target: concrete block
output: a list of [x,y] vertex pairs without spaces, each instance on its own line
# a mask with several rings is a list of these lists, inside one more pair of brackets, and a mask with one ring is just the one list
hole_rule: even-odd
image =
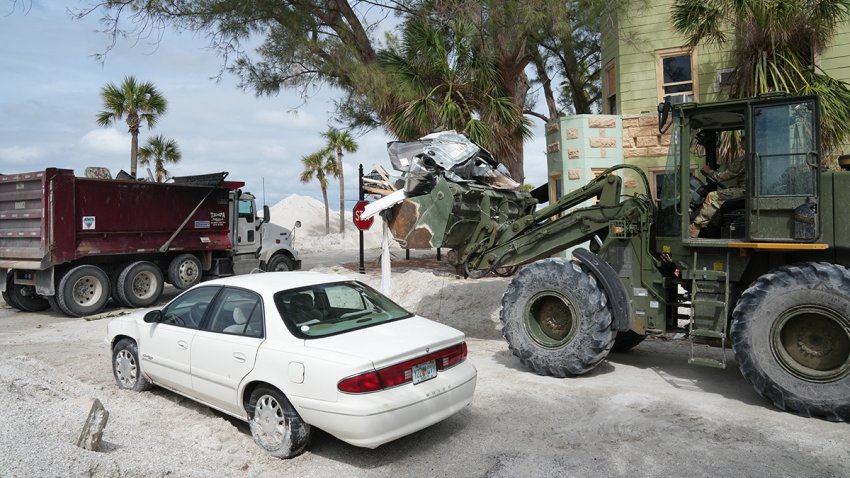
[[654,126],[657,133],[657,130],[658,119],[657,115],[643,115],[639,117],[639,122],[641,126]]
[[560,151],[561,150],[561,146],[560,142],[554,142],[547,145],[547,153],[555,153]]
[[571,140],[574,139],[578,139],[579,137],[579,129],[577,128],[568,128],[566,132],[566,137]]
[[622,120],[622,126],[624,129],[629,128],[636,128],[640,127],[640,121],[639,117],[626,117],[624,116]]
[[95,398],[91,401],[90,410],[79,437],[76,444],[79,447],[92,451],[98,451],[100,445],[102,440],[103,431],[108,421],[109,413],[105,409],[99,399]]
[[629,149],[624,149],[624,157],[627,158],[645,157],[648,156],[648,152],[647,148],[633,148]]
[[581,169],[568,169],[568,179],[572,180],[576,180],[581,179]]
[[612,117],[598,116],[592,116],[588,118],[588,126],[591,128],[612,128],[616,127],[616,119]]
[[628,189],[632,189],[636,188],[638,183],[636,178],[626,178],[623,182],[623,184],[624,188]]
[[578,149],[569,149],[568,152],[568,159],[574,160],[580,158],[580,150]]
[[617,146],[617,142],[615,138],[596,137],[592,137],[589,142],[592,148],[614,148]]
[[558,122],[556,121],[557,122],[553,122],[546,125],[546,134],[556,133],[556,132],[560,131],[560,127]]

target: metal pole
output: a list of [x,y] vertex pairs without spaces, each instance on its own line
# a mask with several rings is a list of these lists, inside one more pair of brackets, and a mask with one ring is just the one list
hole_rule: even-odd
[[[359,230],[359,274],[365,274],[364,259],[364,232],[361,230]],[[359,200],[362,201],[366,198],[365,197],[363,186],[363,167],[362,162],[359,166]]]
[[437,260],[440,261],[441,259],[441,248],[438,247],[437,250]]
[[410,260],[410,252],[409,248],[406,248],[406,252],[405,256],[406,260]]

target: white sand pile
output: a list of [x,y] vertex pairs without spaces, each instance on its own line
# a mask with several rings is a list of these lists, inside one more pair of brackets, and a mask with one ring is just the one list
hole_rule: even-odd
[[[359,234],[352,221],[352,215],[350,211],[345,212],[345,235],[339,233],[339,211],[330,209],[330,228],[331,234],[325,234],[325,211],[322,202],[311,197],[292,194],[270,208],[271,222],[291,229],[296,220],[301,221],[301,227],[294,231],[294,247],[300,252],[317,252],[330,250],[357,249],[359,245]],[[380,217],[375,217],[375,221],[370,229],[364,233],[364,248],[380,248],[382,233],[382,221]],[[391,240],[391,247],[398,247],[394,240]]]

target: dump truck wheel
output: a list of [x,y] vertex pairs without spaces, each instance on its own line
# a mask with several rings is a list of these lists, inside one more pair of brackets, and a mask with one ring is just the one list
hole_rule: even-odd
[[175,287],[180,290],[185,290],[201,282],[202,273],[201,262],[194,254],[180,254],[172,260],[168,268],[168,280]]
[[2,292],[2,297],[6,304],[7,304],[14,309],[18,310],[22,310],[21,306],[17,302],[14,297],[10,292],[12,287],[12,283],[13,271],[8,271],[6,278],[6,291]]
[[290,259],[284,255],[279,253],[273,256],[266,267],[266,272],[276,272],[291,271],[293,267],[292,263]]
[[98,267],[90,265],[82,265],[73,268],[63,275],[59,282],[56,298],[57,305],[69,315],[79,317],[95,314],[101,311],[109,299],[110,293],[110,282],[106,273]]
[[608,354],[613,344],[612,316],[607,304],[607,296],[590,271],[577,261],[568,262],[560,259],[546,259],[529,265],[521,269],[511,282],[502,298],[502,308],[500,316],[503,326],[503,333],[513,354],[519,358],[524,365],[540,375],[550,375],[560,377],[584,374],[599,364]]
[[46,299],[50,307],[53,312],[65,315],[71,315],[70,313],[65,311],[59,307],[58,302],[55,296],[47,296]]
[[791,410],[803,416],[821,416],[833,421],[850,421],[850,272],[842,266],[826,263],[806,263],[783,267],[756,280],[741,296],[734,311],[731,332],[734,352],[741,371],[757,392],[782,410]]
[[20,309],[26,312],[40,312],[49,308],[50,306],[46,299],[36,293],[34,286],[28,285],[12,285],[12,286],[9,292],[10,298],[12,300],[18,305]]
[[118,278],[117,291],[121,301],[131,307],[149,307],[158,301],[161,295],[163,288],[163,275],[159,268],[153,263],[146,261],[140,261],[130,264],[123,269]]
[[641,343],[646,337],[645,335],[641,335],[630,330],[623,332],[618,332],[615,338],[613,346],[611,350],[613,352],[622,353],[630,350]]

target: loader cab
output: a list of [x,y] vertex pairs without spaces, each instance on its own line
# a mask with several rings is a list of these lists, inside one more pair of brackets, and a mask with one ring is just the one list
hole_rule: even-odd
[[[685,245],[705,245],[734,243],[813,242],[820,237],[819,200],[820,157],[818,102],[816,97],[780,97],[740,100],[703,105],[691,104],[678,106],[674,109],[671,142],[656,221],[659,238],[681,239]],[[736,154],[743,156],[743,175],[739,184],[732,186],[744,188],[741,194],[723,190],[727,184],[715,184],[701,172],[705,166],[722,172]],[[709,223],[701,229],[698,238],[691,238],[690,227],[698,217],[702,207],[716,208]],[[716,200],[710,205],[704,200],[713,189],[718,192],[709,198]]]

